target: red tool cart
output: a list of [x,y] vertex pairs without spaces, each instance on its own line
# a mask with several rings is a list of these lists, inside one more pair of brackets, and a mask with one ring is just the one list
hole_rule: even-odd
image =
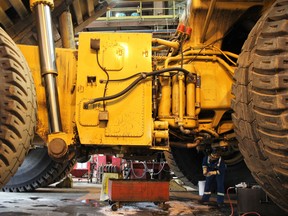
[[169,201],[169,181],[150,180],[118,179],[109,179],[108,184],[108,192],[109,202],[113,211],[116,211],[120,206],[120,202],[153,202],[156,204],[164,204],[165,201]]

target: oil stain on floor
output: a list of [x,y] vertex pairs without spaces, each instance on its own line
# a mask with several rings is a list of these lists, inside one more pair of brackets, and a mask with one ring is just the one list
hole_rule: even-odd
[[152,216],[227,216],[231,213],[228,207],[225,211],[209,206],[205,206],[197,204],[197,197],[199,200],[199,196],[191,196],[191,192],[183,192],[181,194],[170,196],[170,201],[157,205],[152,202],[120,203],[116,211],[113,211],[111,207],[107,201],[99,201],[101,189],[101,186],[93,184],[74,184],[74,187],[69,189],[51,187],[38,189],[34,192],[30,193],[12,193],[0,192],[0,216],[82,216]]

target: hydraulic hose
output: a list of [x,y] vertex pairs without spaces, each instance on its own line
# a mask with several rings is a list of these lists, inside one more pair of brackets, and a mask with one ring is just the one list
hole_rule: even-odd
[[89,104],[91,104],[101,101],[111,100],[119,97],[123,95],[133,88],[137,83],[144,79],[145,79],[145,77],[143,73],[142,76],[137,78],[137,79],[132,82],[127,88],[120,92],[114,95],[102,97],[93,99],[89,101],[84,103],[84,109],[88,109]]
[[176,67],[172,67],[174,68],[168,68],[151,72],[145,72],[138,74],[141,75],[141,76],[136,79],[126,88],[120,92],[116,94],[109,96],[101,97],[92,99],[87,102],[84,103],[84,109],[88,109],[88,106],[97,102],[102,101],[111,100],[119,97],[123,95],[129,91],[141,81],[147,78],[148,77],[158,75],[167,72],[175,71],[182,72],[187,76],[193,76],[197,74],[191,73],[185,69]]

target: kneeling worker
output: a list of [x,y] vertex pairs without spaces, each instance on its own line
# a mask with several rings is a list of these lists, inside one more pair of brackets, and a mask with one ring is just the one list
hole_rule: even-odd
[[216,179],[217,185],[217,203],[219,207],[222,207],[224,202],[224,178],[226,166],[219,153],[215,151],[214,151],[209,155],[204,157],[203,160],[202,166],[203,170],[203,174],[206,178],[205,186],[204,190],[204,194],[202,197],[201,203],[208,202],[211,195],[211,187],[212,185],[215,181]]

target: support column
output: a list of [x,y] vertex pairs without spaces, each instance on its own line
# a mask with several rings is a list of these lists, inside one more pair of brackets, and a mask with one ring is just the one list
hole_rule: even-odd
[[72,17],[70,11],[64,11],[60,16],[59,21],[60,31],[62,42],[64,48],[70,48],[75,49],[76,47],[75,42],[73,25],[72,21]]

